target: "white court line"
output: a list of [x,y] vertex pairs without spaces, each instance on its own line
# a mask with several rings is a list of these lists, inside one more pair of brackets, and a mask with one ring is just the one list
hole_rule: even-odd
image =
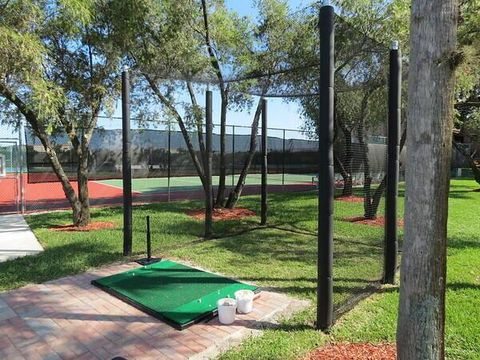
[[[89,181],[91,182],[105,186],[108,186],[114,188],[119,189],[123,191],[123,187],[121,186],[114,185],[101,182],[102,181]],[[139,191],[136,191],[132,189],[132,194],[137,194],[139,195],[143,193]]]

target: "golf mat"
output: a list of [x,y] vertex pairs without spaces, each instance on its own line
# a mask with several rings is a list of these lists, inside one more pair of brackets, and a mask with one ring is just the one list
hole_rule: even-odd
[[177,329],[181,330],[199,321],[215,316],[217,311],[217,301],[222,298],[229,297],[234,298],[234,294],[237,290],[246,289],[254,291],[259,289],[255,286],[249,285],[221,276],[183,265],[172,261],[166,260],[156,263],[92,281],[92,284],[145,312],[168,323]]

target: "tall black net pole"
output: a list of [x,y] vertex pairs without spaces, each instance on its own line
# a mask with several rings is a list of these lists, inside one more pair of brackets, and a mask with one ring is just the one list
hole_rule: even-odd
[[262,155],[261,178],[261,225],[266,225],[267,221],[267,178],[268,166],[267,141],[268,137],[267,130],[267,100],[262,98],[262,132],[261,145]]
[[401,117],[401,53],[398,47],[398,42],[394,42],[390,51],[389,68],[388,110],[388,138],[387,173],[385,207],[385,219],[384,274],[383,282],[393,284],[397,265],[397,252],[398,248],[397,225],[397,203],[399,172],[399,141]]
[[319,24],[320,38],[320,81],[319,85],[320,93],[320,106],[318,127],[319,131],[319,153],[318,196],[319,200],[318,215],[318,265],[317,306],[317,329],[327,331],[333,323],[333,283],[332,276],[333,254],[333,208],[334,186],[333,147],[334,96],[334,10],[332,6],[322,6],[320,10]]
[[19,145],[18,154],[19,164],[18,168],[19,172],[19,176],[20,198],[20,210],[21,214],[25,214],[25,191],[24,174],[23,176],[24,170],[24,146],[23,141],[24,131],[23,122],[20,118],[19,123],[19,139],[18,141]]
[[236,186],[235,185],[235,125],[233,125],[232,128],[232,187]]
[[168,145],[167,160],[167,182],[168,198],[168,202],[170,202],[171,198],[171,128],[169,123],[168,128],[168,142],[167,147]]
[[213,130],[212,115],[212,93],[209,89],[206,93],[206,151],[205,174],[206,182],[205,205],[205,239],[211,238],[213,232],[212,228],[213,220],[212,222],[213,204],[212,181],[212,134]]
[[123,255],[128,256],[132,254],[132,195],[131,152],[130,116],[130,86],[128,69],[125,69],[122,73],[122,154],[123,191],[123,216],[124,222],[123,235],[124,239],[123,244]]
[[283,129],[283,133],[282,150],[282,186],[286,185],[285,184],[285,166],[286,140],[286,131],[287,130]]

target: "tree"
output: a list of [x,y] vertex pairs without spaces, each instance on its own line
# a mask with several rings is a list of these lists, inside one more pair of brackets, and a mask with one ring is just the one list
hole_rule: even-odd
[[[88,189],[88,169],[89,145],[100,112],[105,110],[118,92],[117,72],[120,58],[118,53],[110,46],[108,26],[103,20],[103,1],[87,1],[81,4],[77,1],[65,1],[54,3],[40,1],[4,1],[0,4],[2,21],[0,43],[0,56],[5,59],[0,66],[0,96],[4,99],[3,118],[7,120],[12,113],[24,117],[34,133],[42,143],[54,171],[60,182],[73,210],[73,223],[78,226],[87,225],[90,221],[90,211]],[[68,138],[76,155],[77,167],[78,192],[76,193],[57,155],[51,136],[63,132]]]
[[401,269],[399,314],[397,332],[397,349],[399,359],[444,359],[445,290],[446,274],[446,237],[448,210],[449,169],[451,154],[455,73],[459,58],[456,45],[456,34],[458,13],[457,2],[453,0],[443,0],[435,2],[424,0],[414,0],[412,4],[411,17],[408,112],[406,185],[405,230]]
[[[387,49],[393,38],[404,44],[408,27],[405,20],[405,15],[409,5],[404,1],[393,1],[386,3],[382,0],[372,1],[356,1],[344,0],[336,2],[338,17],[336,29],[336,59],[335,82],[336,86],[335,109],[335,147],[334,156],[335,168],[343,178],[342,196],[350,196],[353,192],[353,172],[360,170],[357,161],[354,169],[355,154],[360,153],[364,177],[364,206],[366,218],[375,218],[385,186],[384,178],[377,187],[373,187],[368,154],[369,149],[368,136],[384,131],[386,116],[386,94],[388,63],[386,59]],[[300,101],[305,121],[304,130],[316,138],[317,126],[318,103],[314,98],[304,97]],[[315,92],[315,84],[298,79],[295,86],[306,87],[303,92]]]
[[261,98],[269,93],[271,89],[275,88],[274,92],[289,92],[289,74],[285,75],[282,70],[291,67],[291,58],[298,58],[300,53],[305,53],[305,49],[311,46],[311,35],[314,30],[310,17],[304,17],[301,11],[290,15],[288,4],[285,0],[264,0],[256,2],[258,13],[257,23],[254,29],[254,38],[247,54],[239,77],[252,78],[252,81],[240,85],[248,92],[257,94],[259,97],[252,121],[251,128],[249,150],[236,184],[229,194],[226,204],[226,208],[233,208],[237,203],[244,188],[246,179],[257,148],[257,138],[261,109]]

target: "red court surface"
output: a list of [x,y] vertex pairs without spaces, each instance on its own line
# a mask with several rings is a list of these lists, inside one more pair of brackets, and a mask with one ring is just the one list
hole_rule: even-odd
[[[69,209],[70,205],[59,182],[35,183],[28,183],[25,176],[24,181],[24,208],[26,212],[37,212],[61,209]],[[93,206],[104,206],[119,205],[123,204],[123,190],[120,188],[93,181],[89,181],[89,190],[90,204]],[[204,198],[204,192],[200,187],[198,190],[178,191],[174,191],[170,195],[162,189],[157,193],[145,193],[133,192],[133,202],[137,204],[184,200],[200,200]],[[21,197],[17,195],[19,187],[17,178],[0,178],[0,214],[18,212],[17,200]],[[288,185],[268,185],[268,192],[275,193],[287,191],[306,191],[315,189],[315,186],[311,184],[290,184]],[[247,185],[242,193],[244,195],[251,195],[260,194],[260,185]],[[70,181],[76,192],[78,186],[76,181]]]
[[[69,204],[66,198],[60,182],[36,183],[31,184],[26,181],[24,183],[25,189],[24,193],[26,206],[26,211],[39,211],[51,209],[68,208]],[[122,189],[90,181],[88,186],[90,198],[93,200],[92,205],[107,203],[121,203],[123,195]],[[0,178],[0,213],[16,211],[16,202],[18,190],[18,180],[14,178]],[[76,181],[70,181],[73,187],[77,193],[78,185]]]

